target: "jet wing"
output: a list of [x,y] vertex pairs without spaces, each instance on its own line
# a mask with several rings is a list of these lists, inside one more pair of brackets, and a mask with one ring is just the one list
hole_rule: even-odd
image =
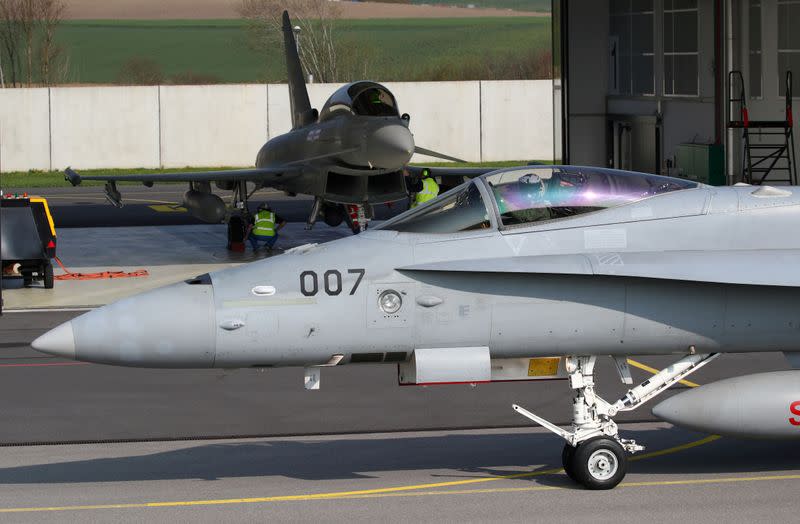
[[763,286],[800,287],[800,273],[796,270],[800,263],[800,250],[772,250],[752,251],[723,250],[714,251],[635,252],[524,256],[446,261],[400,267],[397,271],[412,272],[529,273],[534,274],[610,276]]
[[70,168],[65,169],[65,179],[75,186],[80,185],[83,180],[96,180],[110,182],[130,181],[146,183],[171,182],[238,181],[242,180],[262,182],[266,185],[292,177],[300,172],[299,168],[289,167],[263,168],[194,172],[167,173],[129,174],[118,175],[82,176]]

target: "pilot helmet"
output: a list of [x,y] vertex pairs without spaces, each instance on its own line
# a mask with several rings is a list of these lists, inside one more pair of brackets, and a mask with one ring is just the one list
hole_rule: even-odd
[[544,181],[540,176],[534,173],[529,173],[522,176],[518,180],[518,188],[521,196],[523,196],[529,200],[541,200],[544,194],[546,189]]

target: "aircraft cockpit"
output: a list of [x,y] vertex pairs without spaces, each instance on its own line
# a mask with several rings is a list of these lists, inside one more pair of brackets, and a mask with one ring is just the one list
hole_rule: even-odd
[[391,92],[385,87],[377,83],[362,81],[343,86],[333,93],[323,107],[320,113],[320,120],[325,120],[346,113],[359,116],[399,117],[396,100]]
[[696,188],[699,184],[691,181],[649,174],[590,167],[566,166],[528,166],[501,170],[486,174],[446,193],[420,207],[398,216],[382,225],[379,229],[424,233],[452,233],[490,228],[494,217],[499,227],[510,227],[560,219],[619,206],[668,192]]
[[541,167],[501,171],[484,175],[483,180],[492,191],[503,227],[564,218],[618,206],[663,193],[697,187],[696,182],[643,173],[597,168],[571,166]]

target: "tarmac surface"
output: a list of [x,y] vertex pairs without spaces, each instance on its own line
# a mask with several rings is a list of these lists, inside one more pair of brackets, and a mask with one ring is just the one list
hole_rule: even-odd
[[[148,188],[138,185],[119,185],[123,198],[123,208],[116,208],[107,201],[102,187],[92,186],[75,188],[71,187],[46,188],[26,190],[30,193],[47,198],[57,228],[94,227],[130,227],[176,225],[204,225],[207,224],[189,215],[184,208],[179,206],[187,189],[186,184],[164,184]],[[260,190],[251,197],[250,208],[253,213],[261,202],[269,202],[276,213],[290,222],[306,223],[313,201],[311,197],[300,195],[292,198],[274,190]],[[384,220],[407,209],[407,202],[401,201],[390,205],[375,205],[376,220]],[[228,202],[231,192],[216,190],[215,193]],[[8,193],[24,191],[11,188]]]
[[800,451],[794,443],[745,442],[690,433],[661,424],[630,424],[621,429],[649,446],[646,452],[632,456],[625,481],[613,491],[588,492],[570,481],[560,469],[561,439],[541,429],[456,431],[190,442],[137,443],[6,448],[0,454],[0,519],[11,522],[309,522],[518,522],[543,521],[632,523],[649,522],[796,522],[797,494],[800,487]]

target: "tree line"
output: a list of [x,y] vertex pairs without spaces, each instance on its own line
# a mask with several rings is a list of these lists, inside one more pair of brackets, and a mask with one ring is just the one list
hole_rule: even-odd
[[63,0],[0,0],[0,85],[13,87],[39,85],[50,85],[64,81],[68,76],[69,58],[64,47],[56,42],[56,30],[64,19],[66,12],[66,6]]

